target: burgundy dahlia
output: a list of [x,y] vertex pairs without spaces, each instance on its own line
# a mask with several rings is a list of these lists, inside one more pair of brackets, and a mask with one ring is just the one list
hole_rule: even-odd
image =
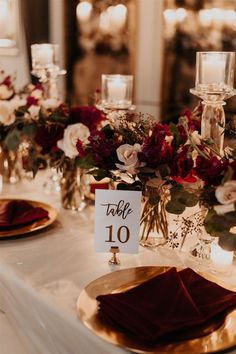
[[227,170],[228,166],[228,161],[220,160],[215,156],[213,156],[209,159],[207,159],[201,156],[198,156],[196,160],[195,174],[207,184],[210,185],[219,185],[221,182],[224,175],[224,172]]
[[91,145],[91,149],[92,155],[97,167],[101,168],[107,171],[117,169],[115,163],[118,163],[118,159],[117,157],[116,150],[120,145],[120,144],[117,139],[112,133],[108,135],[106,132],[102,131],[93,131],[90,136],[89,139]]
[[171,136],[171,134],[168,125],[164,125],[159,123],[157,123],[152,131],[152,135],[145,140],[143,146],[142,150],[139,154],[139,160],[145,163],[147,167],[156,168],[160,165],[170,163],[173,157],[174,148],[166,141],[166,137]]
[[174,177],[179,177],[184,178],[190,174],[193,168],[194,164],[194,163],[190,153],[189,155],[189,151],[188,147],[184,146],[181,152],[177,153],[173,160],[173,162],[171,165],[171,175]]
[[[190,130],[191,131],[196,131],[200,132],[201,128],[201,117],[198,115],[193,115],[191,111],[189,109],[185,109],[181,115],[187,117],[187,121],[188,127]],[[201,112],[201,107],[200,105],[196,108],[199,115]]]
[[42,148],[41,152],[43,153],[41,154],[46,154],[52,151],[56,151],[57,149],[57,142],[61,139],[63,138],[64,133],[64,129],[61,125],[57,124],[50,124],[52,125],[39,126],[36,133],[35,140],[38,145]]
[[79,107],[81,106],[77,106],[70,109],[69,124],[82,123],[88,127],[90,131],[95,130],[102,121],[105,120],[105,115],[99,110],[96,107],[92,106],[87,106]]

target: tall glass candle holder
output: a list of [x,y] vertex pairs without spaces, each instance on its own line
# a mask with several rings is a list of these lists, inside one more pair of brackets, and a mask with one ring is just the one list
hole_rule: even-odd
[[191,93],[199,97],[203,100],[204,109],[203,110],[201,124],[201,134],[203,138],[213,140],[217,148],[222,152],[224,141],[225,113],[222,105],[226,105],[224,100],[228,99],[236,94],[236,92],[233,87],[235,62],[235,52],[197,52],[196,61],[196,75],[195,88],[189,90]]
[[44,44],[35,44],[31,45],[32,65],[32,74],[39,78],[40,82],[44,84],[47,94],[48,98],[58,99],[57,80],[58,76],[66,74],[66,71],[59,68],[58,59],[58,52],[59,46],[55,44],[42,43]]
[[102,99],[101,103],[103,108],[107,109],[116,110],[129,110],[132,106],[133,81],[133,75],[102,75]]

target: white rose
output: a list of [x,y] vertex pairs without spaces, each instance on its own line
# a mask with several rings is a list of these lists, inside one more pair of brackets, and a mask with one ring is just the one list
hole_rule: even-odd
[[14,90],[10,88],[6,85],[5,84],[1,84],[0,87],[0,100],[6,100],[10,98],[14,93]]
[[90,134],[89,130],[85,125],[81,123],[77,123],[77,124],[70,125],[65,129],[63,139],[58,141],[57,145],[60,149],[64,151],[65,155],[70,158],[74,158],[78,155],[78,151],[76,147],[77,141],[79,140],[81,141],[83,145],[88,143],[88,138]]
[[22,98],[21,97],[16,95],[11,101],[15,108],[16,109],[22,106],[25,106],[26,104],[26,99]]
[[51,109],[55,109],[59,107],[62,102],[60,100],[53,98],[49,99],[47,99],[42,101],[41,104],[43,108],[47,110]]
[[31,117],[33,118],[37,118],[40,110],[40,106],[35,105],[31,105],[28,109],[28,111]]
[[0,101],[0,123],[7,126],[13,123],[14,123],[15,119],[16,119],[15,114],[15,108],[14,103],[13,105],[11,101]]
[[129,145],[131,144],[124,144],[117,148],[116,152],[119,160],[120,161],[124,163],[124,165],[118,164],[116,164],[116,167],[120,169],[125,171],[125,170],[130,173],[136,173],[136,168],[140,166],[140,163],[138,159],[138,154],[141,150],[141,145],[139,144]]
[[220,215],[223,214],[230,212],[235,211],[235,208],[233,202],[232,204],[224,205],[218,205],[214,206],[214,211],[215,209],[216,213]]
[[236,202],[236,180],[232,180],[227,182],[223,185],[218,187],[217,188],[215,192],[215,195],[219,203],[226,205],[229,204]]

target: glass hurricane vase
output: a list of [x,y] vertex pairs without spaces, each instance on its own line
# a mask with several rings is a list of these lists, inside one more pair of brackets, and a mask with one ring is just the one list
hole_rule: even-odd
[[86,175],[86,171],[78,167],[70,169],[66,169],[63,171],[60,186],[61,184],[61,204],[63,208],[70,210],[81,211],[85,208],[87,204],[86,200],[86,196],[89,192],[89,175]]
[[168,200],[169,193],[164,187],[161,191],[156,188],[147,187],[144,198],[140,224],[141,230],[140,245],[154,250],[160,246],[167,244],[169,235],[168,228],[167,211],[166,213],[165,207]]

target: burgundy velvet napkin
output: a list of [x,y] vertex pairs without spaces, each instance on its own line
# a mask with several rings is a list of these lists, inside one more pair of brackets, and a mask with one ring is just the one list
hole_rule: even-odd
[[33,206],[29,203],[25,201],[17,200],[10,201],[0,201],[0,230],[4,230],[19,226],[22,226],[44,218],[48,217],[48,212],[42,208]]
[[123,293],[103,295],[96,297],[100,304],[100,313],[111,321],[142,340],[150,342],[155,342],[165,335],[204,324],[210,318],[218,314],[223,313],[233,306],[236,306],[236,294],[206,280],[195,273],[190,268],[178,273],[174,267],[169,270]]

